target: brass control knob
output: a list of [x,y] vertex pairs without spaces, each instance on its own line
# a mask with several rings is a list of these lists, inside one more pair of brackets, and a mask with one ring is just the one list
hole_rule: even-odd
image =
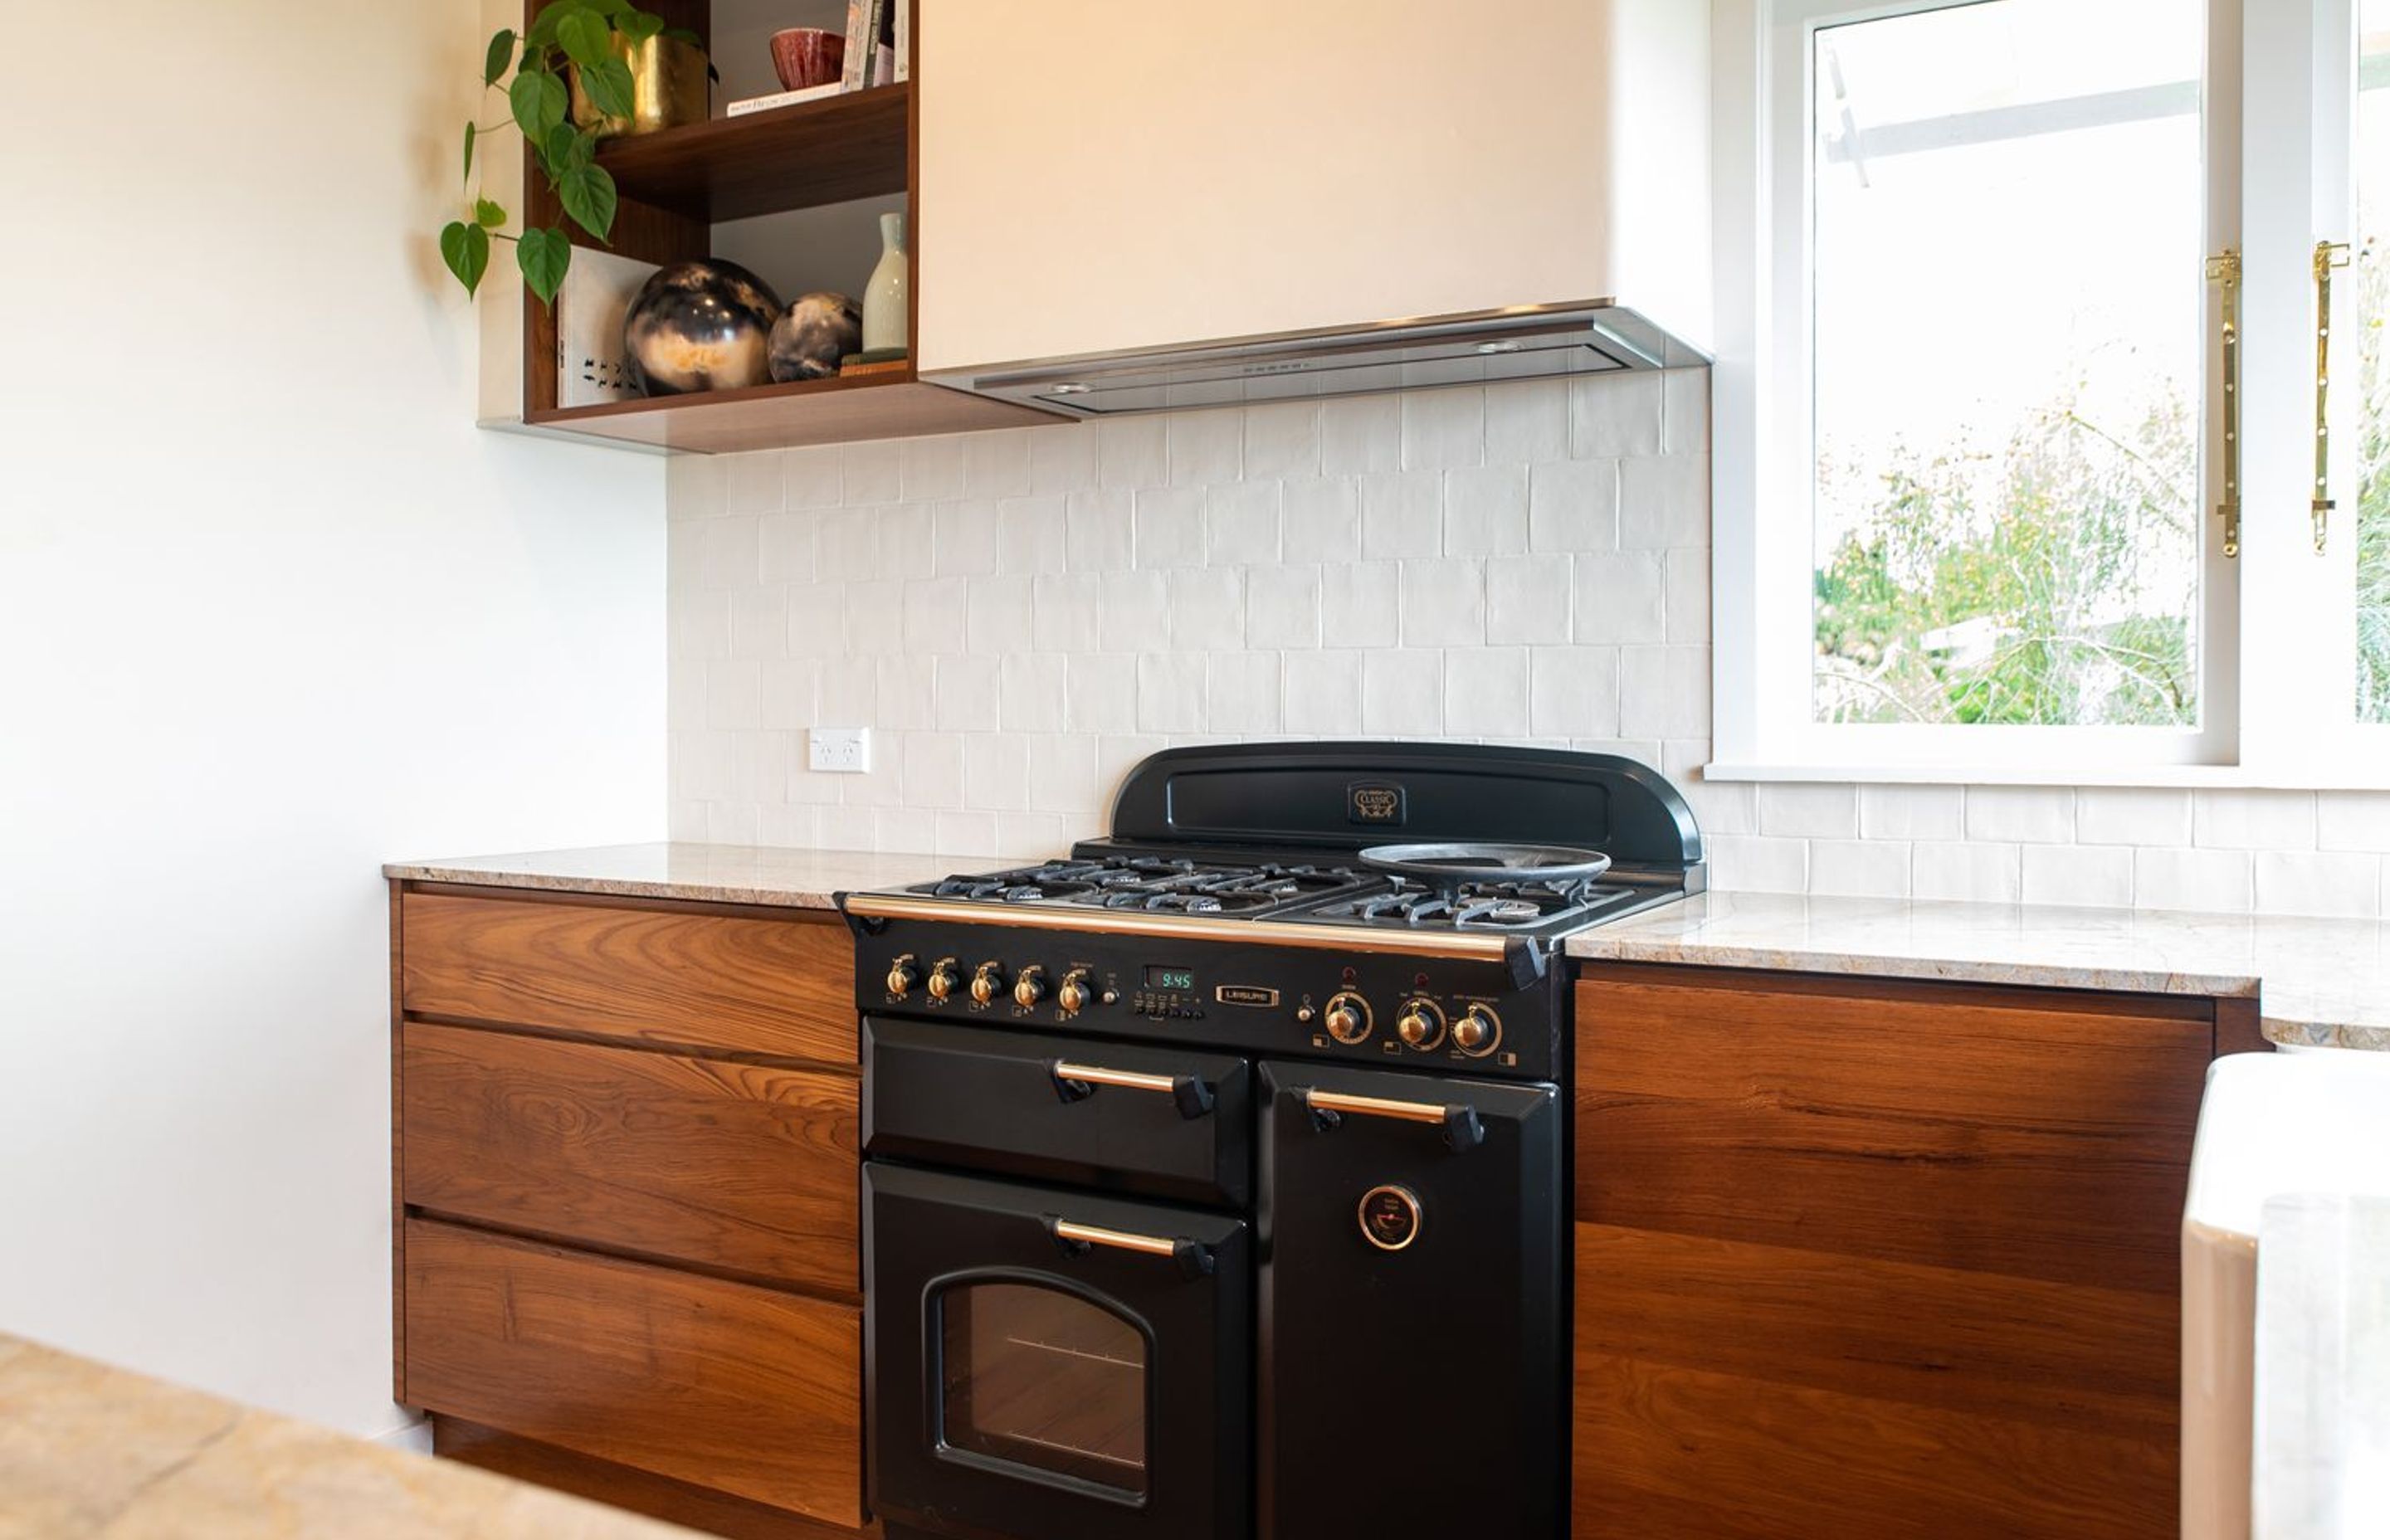
[[915,984],[920,981],[911,954],[897,957],[893,963],[885,980],[888,994],[901,1000],[908,995]]
[[927,980],[927,991],[934,1000],[943,1001],[951,996],[959,982],[958,976],[950,960],[942,960],[934,965]]
[[1045,997],[1046,988],[1043,980],[1043,968],[1032,965],[1021,972],[1012,991],[1013,1000],[1022,1008],[1033,1008]]
[[1397,1034],[1407,1046],[1422,1051],[1432,1051],[1442,1044],[1446,1033],[1446,1022],[1442,1008],[1426,999],[1415,999],[1407,1004],[1397,1024]]
[[1085,1007],[1090,1001],[1089,976],[1085,969],[1075,969],[1066,974],[1059,989],[1057,998],[1060,1009],[1066,1013],[1074,1013]]
[[1373,1025],[1371,1011],[1366,1000],[1356,994],[1345,992],[1335,995],[1329,1000],[1325,1015],[1325,1024],[1330,1036],[1340,1043],[1356,1045],[1365,1041],[1371,1035]]
[[970,986],[970,993],[974,1001],[983,1006],[990,1005],[1004,989],[1005,983],[1001,964],[989,960],[979,966],[974,974]]
[[1459,1051],[1471,1057],[1483,1057],[1492,1052],[1500,1041],[1501,1028],[1499,1019],[1490,1007],[1481,1004],[1471,1004],[1451,1028],[1453,1045]]

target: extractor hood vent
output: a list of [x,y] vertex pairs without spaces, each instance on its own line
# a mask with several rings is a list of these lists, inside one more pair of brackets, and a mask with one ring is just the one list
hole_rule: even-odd
[[1367,326],[976,370],[940,371],[928,377],[943,386],[1076,416],[1095,417],[1582,374],[1600,374],[1703,365],[1709,359],[1627,308],[1598,301],[1563,305],[1516,307],[1465,315],[1394,321]]

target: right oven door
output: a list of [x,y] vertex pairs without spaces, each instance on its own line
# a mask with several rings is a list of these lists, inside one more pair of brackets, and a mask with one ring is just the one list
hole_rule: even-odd
[[1258,1521],[1265,1540],[1364,1534],[1371,1540],[1445,1540],[1455,1535],[1549,1540],[1560,1534],[1566,1453],[1561,1110],[1557,1088],[1269,1062],[1259,1070],[1265,1105],[1259,1178]]

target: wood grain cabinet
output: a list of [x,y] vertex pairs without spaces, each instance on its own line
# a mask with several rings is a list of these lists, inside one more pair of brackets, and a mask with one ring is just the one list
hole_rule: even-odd
[[834,916],[794,911],[580,898],[402,883],[393,896],[397,1398],[430,1412],[440,1452],[730,1534],[806,1539],[853,1534],[864,1524],[856,1033],[850,939]]
[[2177,1532],[2178,1232],[2203,1078],[2218,1047],[2256,1046],[2245,1003],[1607,965],[1584,972],[1577,994],[1574,1534],[1577,1540],[1855,1540],[2170,1536]]

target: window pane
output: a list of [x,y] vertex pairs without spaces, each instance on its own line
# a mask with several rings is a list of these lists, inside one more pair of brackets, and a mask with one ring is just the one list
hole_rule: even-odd
[[2203,45],[2202,0],[1987,0],[1984,3],[1819,29],[1814,45],[1814,716],[1825,722],[2196,725],[2201,577],[2204,174],[2198,100]]
[[1014,1284],[979,1284],[953,1287],[941,1296],[943,1438],[949,1446],[1140,1495],[1147,1491],[1147,1348],[1143,1336],[1127,1322],[1076,1297],[1049,1289]]
[[2359,498],[2357,515],[2357,645],[2356,712],[2359,722],[2390,723],[2390,366],[2384,366],[2384,328],[2390,313],[2390,2],[2366,0],[2361,8],[2356,157],[2358,241],[2371,244],[2371,254],[2356,271],[2360,321]]

